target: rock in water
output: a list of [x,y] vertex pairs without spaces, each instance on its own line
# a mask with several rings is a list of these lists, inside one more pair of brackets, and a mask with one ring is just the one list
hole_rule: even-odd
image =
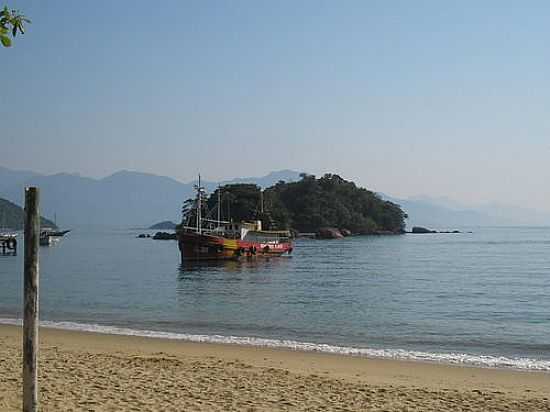
[[320,228],[316,236],[320,239],[340,239],[344,237],[342,233],[336,228],[326,227],[328,228]]
[[175,240],[178,238],[177,237],[176,233],[158,232],[153,236],[154,241],[155,240]]
[[413,226],[411,233],[416,234],[422,234],[437,233],[437,232],[423,227],[415,226],[414,228]]

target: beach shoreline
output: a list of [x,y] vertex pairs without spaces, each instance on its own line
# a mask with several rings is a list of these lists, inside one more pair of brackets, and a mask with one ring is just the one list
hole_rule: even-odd
[[[86,404],[86,410],[192,410],[305,410],[346,408],[350,410],[471,410],[550,410],[550,373],[544,372],[457,366],[426,362],[368,358],[324,353],[228,344],[187,342],[180,340],[118,335],[47,328],[40,328],[40,375],[44,410],[82,410]],[[0,410],[19,410],[21,326],[0,325],[1,358],[0,373]]]
[[[380,349],[337,345],[333,344],[270,338],[236,336],[230,335],[211,335],[128,328],[110,325],[92,324],[67,321],[51,321],[43,320],[39,323],[42,328],[123,336],[131,336],[167,340],[175,340],[184,342],[228,345],[278,349],[310,353],[320,353],[376,359],[384,359],[428,363],[440,365],[451,365],[463,367],[473,367],[493,369],[502,369],[522,371],[534,371],[550,373],[550,361],[546,360],[523,357],[509,357],[498,355],[487,355],[452,352],[429,352],[416,350],[394,349],[390,348]],[[22,326],[22,319],[6,318],[0,317],[0,325]]]

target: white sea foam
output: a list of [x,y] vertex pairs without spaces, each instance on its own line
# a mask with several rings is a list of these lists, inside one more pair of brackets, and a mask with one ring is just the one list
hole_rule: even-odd
[[[325,344],[302,342],[292,340],[229,336],[179,333],[134,329],[112,326],[66,322],[41,321],[40,325],[47,328],[91,332],[115,335],[122,335],[168,339],[202,343],[208,343],[231,344],[261,347],[290,349],[298,351],[319,352],[335,354],[389,359],[433,362],[447,364],[496,368],[507,368],[536,371],[550,371],[550,361],[529,358],[479,355],[460,353],[437,353],[396,349],[379,349],[348,347]],[[17,325],[22,325],[22,320],[16,319],[0,318],[0,324]]]

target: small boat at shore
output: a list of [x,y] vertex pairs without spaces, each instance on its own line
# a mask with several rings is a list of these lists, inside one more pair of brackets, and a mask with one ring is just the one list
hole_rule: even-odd
[[49,246],[60,240],[64,235],[70,232],[70,230],[58,231],[54,230],[50,228],[45,228],[40,232],[39,243],[42,246]]
[[57,230],[57,215],[58,214],[54,213],[54,220],[55,228],[47,227],[43,228],[41,232],[39,241],[40,245],[45,246],[49,246],[58,241],[65,235],[72,230],[65,230],[61,231]]
[[181,255],[183,261],[230,259],[279,256],[292,253],[293,247],[290,231],[286,230],[262,230],[262,224],[261,220],[250,222],[241,222],[221,221],[220,216],[220,197],[217,205],[218,219],[202,218],[202,211],[204,203],[205,189],[201,186],[199,177],[199,183],[195,187],[197,194],[194,206],[194,214],[195,226],[183,225],[177,229],[178,244]]

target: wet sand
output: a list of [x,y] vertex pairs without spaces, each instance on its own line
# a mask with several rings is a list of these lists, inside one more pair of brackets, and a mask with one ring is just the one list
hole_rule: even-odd
[[[550,411],[550,373],[488,369],[391,360],[369,359],[335,355],[230,345],[192,343],[162,339],[109,335],[41,328],[40,333],[40,400],[43,411],[316,411]],[[21,409],[21,327],[0,325],[0,411],[16,411]]]

